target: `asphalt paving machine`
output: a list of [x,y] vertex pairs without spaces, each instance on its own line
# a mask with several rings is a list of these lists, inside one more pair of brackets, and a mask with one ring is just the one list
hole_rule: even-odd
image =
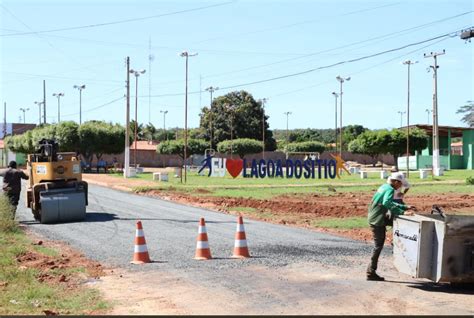
[[53,223],[85,220],[86,215],[86,206],[88,203],[88,183],[82,180],[81,163],[74,152],[58,152],[59,146],[55,140],[43,139],[39,142],[39,147],[35,154],[28,154],[27,169],[30,177],[27,192],[27,207],[31,208],[34,218],[42,223]]

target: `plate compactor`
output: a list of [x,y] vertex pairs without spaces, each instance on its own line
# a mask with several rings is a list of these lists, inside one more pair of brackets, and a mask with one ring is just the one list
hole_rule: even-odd
[[58,143],[54,140],[43,139],[39,143],[39,148],[36,154],[28,154],[27,169],[30,177],[27,192],[27,207],[31,208],[34,218],[42,223],[52,223],[84,220],[86,215],[86,206],[88,203],[88,183],[82,180],[81,163],[77,158],[75,153],[69,152],[58,153]]

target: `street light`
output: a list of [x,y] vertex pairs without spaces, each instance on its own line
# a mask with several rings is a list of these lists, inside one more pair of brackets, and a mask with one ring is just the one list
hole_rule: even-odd
[[185,128],[184,135],[185,139],[184,152],[184,178],[185,184],[187,181],[187,167],[186,163],[187,155],[187,114],[188,106],[187,108],[188,96],[188,58],[193,56],[197,56],[199,54],[197,53],[188,53],[187,51],[183,51],[180,55],[181,57],[185,57],[186,62],[185,63],[185,73],[186,71],[185,80]]
[[405,112],[407,111],[399,111],[396,113],[400,114],[400,128],[402,127],[403,123],[403,114],[407,113]]
[[60,123],[60,99],[63,95],[64,97],[64,93],[53,93],[53,96],[57,97],[58,101],[58,123]]
[[291,112],[285,112],[283,113],[287,116],[286,129],[286,154],[288,158],[288,151],[289,137],[288,128],[289,124],[288,126],[289,120],[289,115],[293,113]]
[[215,87],[211,86],[205,89],[205,90],[209,92],[210,94],[210,113],[209,111],[210,117],[209,116],[210,124],[210,134],[211,148],[213,148],[213,135],[212,116],[212,106],[213,96],[213,92],[219,89],[219,87]]
[[81,85],[75,85],[72,87],[79,90],[80,100],[80,109],[79,113],[80,117],[79,123],[81,126],[82,122],[82,90],[85,89],[86,85],[85,84]]
[[338,136],[337,129],[337,101],[339,94],[335,93],[337,92],[332,92],[332,94],[335,98],[335,148],[337,153],[337,134]]
[[265,119],[265,104],[268,100],[267,98],[263,98],[262,100],[261,98],[262,108],[262,159],[266,158],[265,157]]
[[344,81],[348,81],[352,78],[349,77],[345,78],[340,77],[342,76],[337,76],[336,78],[340,83],[340,94],[339,92],[340,100],[340,110],[339,114],[340,118],[340,149],[339,154],[342,159],[342,149],[343,145],[342,138],[343,134],[342,117],[342,94],[343,96],[342,83],[343,85]]
[[160,110],[160,113],[163,113],[163,123],[164,131],[166,138],[167,142],[168,140],[168,136],[166,132],[166,114],[169,112],[166,110]]
[[433,112],[429,109],[424,110],[427,112],[428,116],[428,126],[430,122],[430,113]]
[[414,62],[410,60],[407,60],[403,62],[403,64],[408,66],[407,81],[407,112],[406,110],[407,116],[407,144],[406,157],[406,161],[407,177],[409,177],[409,132],[410,134],[409,128],[410,108],[410,66],[419,62],[417,61]]
[[138,76],[139,78],[140,74],[143,74],[147,71],[144,69],[140,70],[136,70],[130,69],[129,73],[135,75],[136,81],[135,103],[135,118],[134,145],[134,165],[136,169],[137,167],[136,159],[137,153],[137,142],[138,124],[137,115],[138,95]]
[[41,125],[41,106],[44,105],[44,101],[35,101],[34,103],[38,105],[39,107],[39,125]]
[[20,108],[20,111],[24,112],[23,113],[23,123],[26,123],[25,118],[25,112],[30,110],[29,109],[29,108],[24,109],[26,108]]

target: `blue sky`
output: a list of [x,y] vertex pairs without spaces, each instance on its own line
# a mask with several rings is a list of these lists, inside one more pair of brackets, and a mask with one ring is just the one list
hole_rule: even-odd
[[[151,122],[160,129],[163,125],[161,110],[167,110],[166,127],[184,126],[184,98],[185,60],[178,54],[185,49],[199,54],[189,59],[189,127],[198,127],[200,108],[209,104],[209,93],[200,91],[209,86],[227,87],[240,86],[216,91],[214,97],[239,89],[248,90],[256,99],[268,98],[266,109],[271,129],[286,129],[286,111],[290,111],[289,128],[334,128],[334,98],[331,93],[340,89],[335,76],[351,76],[351,80],[344,83],[343,124],[361,124],[372,129],[400,127],[400,111],[405,111],[407,102],[407,66],[401,62],[408,59],[420,62],[412,66],[410,123],[426,124],[428,120],[426,109],[432,107],[432,73],[426,72],[433,59],[423,57],[424,53],[446,50],[446,54],[439,57],[438,88],[440,125],[463,126],[457,108],[473,98],[474,51],[472,43],[461,40],[457,34],[374,57],[309,72],[305,74],[254,84],[250,83],[303,72],[420,42],[469,27],[474,25],[474,1],[308,1],[149,1],[113,0],[77,1],[69,0],[46,1],[0,0],[0,76],[1,84],[0,101],[7,103],[7,122],[19,122],[20,107],[31,109],[26,113],[26,121],[36,123],[38,119],[38,106],[33,103],[43,99],[43,79],[46,80],[48,122],[57,121],[57,99],[51,95],[62,91],[65,95],[61,100],[61,120],[79,120],[79,93],[72,85],[87,85],[82,94],[82,121],[96,119],[125,123],[125,115],[125,57],[130,56],[132,68],[148,70],[139,79],[139,122]],[[121,23],[49,32],[44,31],[125,20],[147,18]],[[154,56],[150,73],[149,60],[150,52]],[[132,76],[131,93],[135,92],[135,81]],[[134,119],[134,95],[131,104]]]

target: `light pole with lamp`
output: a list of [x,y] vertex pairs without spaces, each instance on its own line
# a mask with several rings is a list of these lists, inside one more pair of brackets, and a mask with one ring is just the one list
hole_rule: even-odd
[[400,114],[400,128],[402,127],[403,123],[403,114],[407,113],[405,112],[407,111],[399,111],[396,113]]
[[79,95],[80,99],[79,102],[80,106],[79,115],[80,115],[79,122],[80,126],[82,123],[82,90],[85,89],[86,85],[84,84],[82,85],[74,85],[73,88],[75,88],[79,90]]
[[335,98],[335,149],[337,153],[337,135],[338,137],[337,128],[337,101],[339,94],[335,92],[332,92],[332,94]]
[[185,57],[186,62],[185,63],[185,73],[186,71],[185,80],[185,128],[184,135],[185,139],[184,152],[184,181],[186,184],[187,180],[187,166],[186,162],[187,158],[187,115],[188,105],[187,107],[188,101],[188,61],[189,57],[196,56],[199,54],[197,53],[188,53],[187,51],[183,51],[180,55],[181,57]]
[[39,107],[39,125],[41,125],[41,106],[44,105],[44,101],[35,101],[34,103],[38,105]]
[[53,93],[53,96],[57,97],[58,101],[58,123],[60,123],[60,98],[64,96],[64,93]]
[[419,62],[415,61],[407,60],[402,63],[405,65],[407,65],[408,69],[407,78],[407,112],[406,110],[407,116],[407,142],[406,159],[406,163],[407,177],[409,177],[409,153],[410,155],[409,148],[409,135],[410,131],[409,129],[410,109],[410,66]]
[[350,77],[344,78],[340,76],[337,76],[336,78],[340,83],[340,91],[339,95],[340,99],[340,110],[339,114],[340,120],[340,143],[339,147],[340,147],[339,155],[342,159],[342,153],[343,141],[342,143],[343,135],[342,116],[342,98],[343,92],[342,88],[343,84],[345,81],[349,81],[351,79]]
[[209,92],[210,94],[209,114],[210,114],[209,120],[210,122],[210,140],[211,148],[213,148],[213,126],[212,119],[213,121],[212,114],[212,110],[213,92],[214,92],[220,88],[211,86],[205,89],[205,90]]
[[265,121],[265,105],[268,100],[267,98],[263,98],[262,100],[261,98],[262,108],[262,159],[265,159]]
[[145,73],[147,71],[144,69],[140,70],[136,70],[130,69],[130,73],[134,75],[136,79],[136,83],[135,102],[135,117],[134,138],[134,164],[135,170],[137,167],[137,144],[138,124],[137,112],[138,108],[138,78],[140,75]]
[[289,115],[293,113],[288,111],[283,113],[287,116],[286,125],[286,158],[288,158],[288,152],[289,136]]
[[166,141],[168,141],[168,136],[166,132],[166,115],[168,112],[168,110],[160,110],[160,113],[163,113],[163,122],[164,132],[166,137]]
[[26,123],[25,119],[25,115],[26,111],[29,111],[29,108],[24,109],[26,108],[20,108],[20,111],[24,112],[23,113],[23,123]]

